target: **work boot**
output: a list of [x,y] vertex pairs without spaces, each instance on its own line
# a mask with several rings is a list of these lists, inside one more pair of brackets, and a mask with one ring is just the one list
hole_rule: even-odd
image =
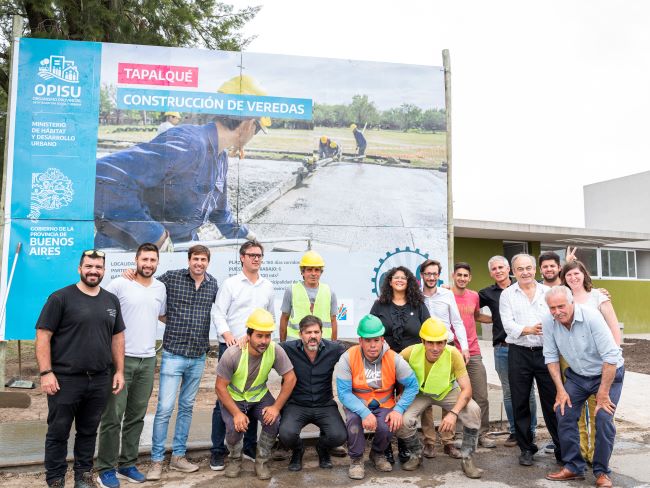
[[473,457],[478,441],[479,434],[478,433],[478,429],[471,429],[463,426],[463,435],[462,444],[460,449],[460,453],[462,456],[461,466],[463,471],[468,478],[477,479],[481,477],[484,471],[478,468],[474,463]]
[[392,444],[389,444],[384,453],[386,459],[390,464],[394,464],[395,462],[392,446]]
[[347,450],[342,446],[338,446],[329,449],[329,453],[331,456],[338,457],[346,457],[347,455]]
[[316,449],[318,455],[319,461],[319,467],[323,469],[332,469],[333,467],[330,456],[330,449],[324,448],[317,444]]
[[64,488],[65,484],[65,480],[64,478],[60,478],[58,479],[57,479],[48,484],[48,487],[51,488]]
[[348,474],[349,478],[357,480],[362,480],[365,476],[365,470],[364,466],[363,457],[359,458],[351,458]]
[[401,440],[405,449],[409,451],[410,455],[408,460],[402,463],[402,469],[404,470],[411,471],[417,469],[421,463],[422,447],[419,437],[417,433],[409,437],[402,439],[398,439]]
[[442,451],[450,457],[456,459],[461,459],[462,457],[460,450],[457,448],[452,444],[445,444]]
[[291,455],[291,451],[288,449],[278,440],[275,444],[272,456],[272,460],[277,461],[281,461],[289,459]]
[[199,470],[199,466],[190,462],[183,456],[176,456],[172,455],[170,462],[170,469],[186,473],[191,473]]
[[436,453],[435,446],[436,445],[428,443],[424,445],[424,447],[422,453],[423,456],[430,459],[436,457]]
[[83,473],[80,479],[75,480],[74,488],[97,488],[97,485],[95,483],[93,475],[91,471]]
[[227,446],[229,451],[228,461],[229,461],[225,468],[224,475],[229,478],[234,478],[238,477],[241,471],[242,461],[242,457],[243,439],[239,439],[241,440],[234,446],[230,445]]
[[275,436],[273,436],[264,431],[262,431],[259,438],[257,448],[255,463],[255,471],[259,480],[266,480],[271,478],[271,472],[268,464],[270,461],[272,449],[275,441]]
[[303,464],[302,460],[305,450],[303,446],[299,448],[293,450],[291,459],[288,466],[288,471],[298,471],[302,470]]
[[392,466],[386,459],[383,453],[378,453],[372,450],[371,450],[369,456],[370,460],[375,468],[376,469],[381,472],[392,472]]
[[496,441],[493,439],[487,436],[487,434],[483,434],[485,435],[480,435],[478,442],[479,446],[480,446],[484,448],[496,448]]
[[402,439],[398,438],[397,440],[398,448],[398,458],[400,462],[400,463],[404,463],[408,461],[410,459],[411,455],[410,451],[408,449],[405,445]]
[[146,477],[147,481],[156,481],[161,479],[162,473],[162,462],[154,462],[152,461],[151,465],[147,473]]

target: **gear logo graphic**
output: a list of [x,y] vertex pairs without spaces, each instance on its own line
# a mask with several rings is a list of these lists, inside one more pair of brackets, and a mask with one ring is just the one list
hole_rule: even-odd
[[423,261],[429,258],[429,254],[423,252],[416,248],[414,250],[407,246],[403,249],[397,248],[392,252],[386,252],[385,256],[379,259],[379,265],[373,269],[374,277],[370,280],[373,284],[372,292],[378,297],[386,274],[391,268],[398,266],[403,266],[411,270],[419,281],[420,277],[418,267]]
[[57,210],[68,205],[72,202],[74,194],[72,181],[57,168],[50,168],[42,173],[32,173],[32,188],[30,202],[30,211],[28,218],[32,220],[39,220],[42,210]]

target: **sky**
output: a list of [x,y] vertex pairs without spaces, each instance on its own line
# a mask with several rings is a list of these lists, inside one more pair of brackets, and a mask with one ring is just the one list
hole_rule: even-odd
[[[650,2],[643,0],[561,0],[529,1],[433,0],[317,1],[279,0],[267,1],[229,0],[234,6],[263,5],[261,12],[242,30],[245,36],[257,36],[246,49],[250,52],[268,53],[442,66],[442,49],[450,50],[452,87],[452,149],[454,218],[584,227],[583,185],[649,170],[650,146],[648,115],[650,111],[650,28]],[[395,85],[396,90],[405,89],[407,82]]]

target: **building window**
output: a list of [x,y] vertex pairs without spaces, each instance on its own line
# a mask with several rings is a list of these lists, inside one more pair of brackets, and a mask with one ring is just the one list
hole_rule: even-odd
[[650,251],[646,251],[636,250],[635,257],[637,276],[638,279],[650,279]]
[[601,248],[601,267],[602,271],[601,276],[604,278],[609,277],[636,278],[636,266],[635,251],[631,250],[618,250]]
[[[579,247],[575,252],[577,259],[583,263],[589,272],[589,274],[593,277],[599,276],[598,269],[598,248],[589,248]],[[565,264],[566,251],[566,247],[559,247],[555,244],[541,244],[541,252],[548,252],[552,251],[557,253],[560,257],[562,264]]]
[[528,253],[528,242],[510,241],[503,241],[503,254],[510,264],[513,257],[518,254],[524,253]]

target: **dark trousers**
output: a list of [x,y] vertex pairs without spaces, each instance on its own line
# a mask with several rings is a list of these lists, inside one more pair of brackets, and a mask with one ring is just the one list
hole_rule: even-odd
[[[345,408],[348,449],[350,458],[357,459],[362,457],[365,449],[366,442],[364,430],[361,417],[355,413]],[[377,453],[383,454],[390,443],[393,435],[390,431],[385,419],[392,409],[379,407],[371,410],[371,413],[375,415],[377,419],[377,428],[374,434],[372,442],[371,449]]]
[[46,434],[44,464],[46,469],[46,480],[48,484],[57,479],[65,477],[67,466],[66,460],[68,439],[73,421],[75,422],[74,465],[75,479],[80,479],[82,474],[92,470],[97,431],[103,411],[106,405],[111,386],[111,373],[107,371],[103,373],[92,375],[57,375],[60,390],[54,395],[48,397],[48,429]]
[[[220,402],[217,400],[213,410],[212,421],[211,441],[212,441],[211,453],[218,455],[225,456],[227,451],[225,444],[226,427],[222,417]],[[249,422],[249,426],[244,436],[244,443],[243,447],[244,451],[253,453],[256,451],[257,439],[257,430],[258,426],[256,421]],[[227,348],[227,344],[219,342],[219,357],[221,357]]]
[[[565,371],[566,381],[564,386],[574,407],[565,406],[564,415],[561,415],[559,407],[556,411],[558,423],[560,443],[562,451],[562,459],[566,468],[577,474],[583,474],[585,467],[585,461],[581,455],[578,421],[587,398],[596,393],[600,386],[602,377],[584,377],[577,374],[569,368]],[[596,436],[593,460],[593,472],[596,477],[603,473],[610,474],[609,461],[613,449],[616,431],[613,416],[601,409],[596,416]],[[621,366],[616,371],[616,375],[609,392],[610,400],[617,406],[622,390],[625,368]]]
[[511,344],[509,348],[508,361],[508,372],[515,427],[515,434],[518,445],[522,451],[537,452],[537,447],[534,443],[531,428],[531,413],[529,399],[534,380],[537,385],[543,416],[548,430],[556,447],[555,452],[556,459],[561,460],[557,426],[557,420],[553,407],[556,395],[556,388],[545,364],[542,347],[536,348],[523,347]]
[[347,430],[338,410],[337,406],[313,407],[306,407],[293,404],[287,404],[282,411],[282,417],[280,425],[279,437],[282,444],[291,450],[301,449],[303,445],[300,435],[303,428],[309,424],[314,424],[320,428],[319,448],[329,449],[340,446],[346,442],[347,436]]
[[[248,416],[250,423],[258,424],[257,422],[262,423],[262,431],[266,433],[274,439],[278,433],[280,422],[279,418],[272,424],[268,425],[263,423],[263,410],[268,407],[274,404],[276,399],[268,391],[259,402],[252,403],[244,401],[239,401],[235,402],[239,410]],[[226,434],[225,439],[227,444],[232,447],[236,446],[242,439],[243,433],[235,431],[234,418],[230,411],[222,405],[221,411],[226,429]]]

